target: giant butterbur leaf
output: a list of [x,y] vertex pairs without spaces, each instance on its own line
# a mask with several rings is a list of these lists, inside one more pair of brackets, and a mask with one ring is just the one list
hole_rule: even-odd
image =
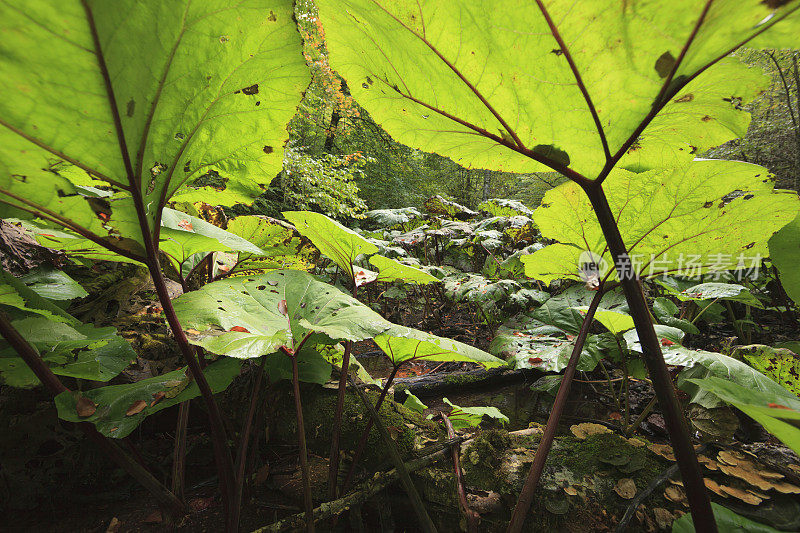
[[[64,392],[55,397],[55,402],[60,418],[73,422],[88,422],[94,424],[99,432],[106,436],[114,438],[123,438],[129,434],[144,421],[147,416],[200,395],[198,385],[187,376],[185,367],[159,376],[145,379],[130,384],[106,386],[83,392]],[[225,390],[240,371],[241,361],[229,358],[222,358],[203,369],[206,379],[214,394]],[[81,417],[76,410],[76,404],[79,397],[89,398],[97,407],[89,417]]]
[[[599,174],[607,159],[631,153],[621,162],[640,171],[743,134],[749,119],[739,105],[757,93],[765,79],[731,59],[710,70],[704,68],[766,28],[777,24],[797,6],[793,2],[776,10],[760,1],[699,3],[689,1],[640,3],[636,2],[551,0],[522,5],[508,0],[496,2],[452,1],[325,0],[318,2],[333,66],[347,81],[355,99],[401,143],[446,155],[468,166],[523,172],[541,169],[539,162],[553,168],[569,168],[591,179]],[[667,104],[634,145],[638,126],[650,120],[655,102]]]
[[800,214],[793,221],[785,226],[772,237],[769,242],[770,258],[779,272],[781,283],[788,295],[796,302],[800,302]]
[[183,275],[188,274],[187,261],[191,256],[201,253],[205,254],[216,251],[241,251],[253,254],[262,254],[263,250],[246,239],[227,231],[204,220],[170,208],[165,208],[162,213],[162,227],[160,233],[160,248],[174,264],[176,268],[183,271]]
[[[242,200],[242,194],[227,195],[222,191],[246,189],[255,197],[281,167],[286,124],[293,114],[309,77],[300,49],[300,40],[293,19],[293,3],[286,0],[247,0],[234,4],[226,2],[96,1],[14,0],[0,5],[0,63],[1,77],[0,128],[0,216],[36,216],[62,225],[96,242],[108,243],[135,258],[142,257],[140,215],[151,231],[158,231],[160,208],[179,188],[198,186],[197,178],[212,171],[218,173],[222,184],[212,188],[217,204]],[[111,196],[90,205],[83,197],[94,191],[114,192]],[[85,170],[93,179],[89,184],[64,167],[70,164]]]
[[[693,162],[684,166],[635,174],[625,170],[613,171],[604,183],[606,195],[632,259],[623,269],[634,269],[643,277],[653,277],[670,273],[693,277],[704,273],[742,268],[757,268],[768,254],[767,243],[772,235],[796,216],[800,205],[795,194],[788,191],[773,191],[772,181],[763,167],[741,162],[705,160]],[[543,235],[559,242],[523,258],[527,275],[547,282],[560,278],[581,279],[580,266],[589,251],[602,259],[600,267],[601,275],[616,276],[603,234],[587,197],[577,184],[569,182],[547,192],[534,218]]]
[[[240,358],[250,358],[273,353],[282,345],[292,346],[310,332],[318,333],[317,339],[323,342],[346,340],[356,341],[374,337],[392,327],[391,323],[354,298],[302,271],[278,270],[259,276],[224,279],[205,286],[199,290],[182,295],[174,301],[175,309],[191,343],[204,347],[214,353]],[[286,314],[282,312],[285,300]]]
[[768,392],[748,387],[717,377],[711,376],[702,379],[691,379],[693,384],[703,390],[736,407],[761,424],[770,432],[782,441],[796,452],[800,454],[800,406],[800,400],[787,391]]
[[344,226],[323,214],[306,211],[292,211],[282,213],[289,222],[293,224],[302,235],[306,237],[326,256],[335,262],[354,284],[355,280],[352,266],[358,256],[364,254],[368,255],[377,253],[379,248],[354,231]]
[[316,252],[308,240],[300,235],[294,227],[282,221],[264,216],[239,216],[228,222],[228,231],[245,239],[262,249],[262,253],[256,254],[245,251],[238,251],[235,264],[230,273],[245,271],[262,271],[286,268],[308,269],[312,261],[312,257]]
[[486,367],[492,367],[504,365],[505,361],[479,349],[451,339],[438,336],[418,330],[401,326],[393,326],[392,328],[374,338],[375,343],[379,346],[395,365],[402,362],[423,359],[434,361],[468,361],[478,363]]
[[[77,324],[71,325],[64,322],[57,322],[44,317],[37,316],[12,321],[12,326],[36,349],[54,374],[97,381],[108,381],[117,375],[136,359],[136,354],[127,341],[118,335],[114,327],[97,328],[89,324]],[[5,341],[0,339],[0,377],[6,384],[16,387],[31,387],[39,384],[39,380],[25,363]]]

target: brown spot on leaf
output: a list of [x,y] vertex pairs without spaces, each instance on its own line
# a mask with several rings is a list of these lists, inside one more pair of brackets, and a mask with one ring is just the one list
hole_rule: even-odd
[[126,412],[126,416],[132,416],[142,412],[147,405],[147,402],[143,400],[138,400],[133,402]]
[[250,333],[250,331],[245,328],[241,326],[234,326],[230,328],[230,331],[235,332],[239,332]]
[[84,418],[91,416],[96,412],[96,404],[90,399],[84,396],[77,397],[76,406],[76,411],[79,417]]
[[135,101],[134,99],[130,99],[127,103],[126,108],[126,116],[128,117],[132,117],[134,113],[135,107]]
[[267,18],[268,21],[273,22],[277,21],[277,17],[275,13],[271,10],[269,15]]
[[270,146],[264,146],[262,149],[262,151],[266,154],[270,154],[274,151],[272,147]]
[[691,102],[694,98],[694,97],[693,93],[689,93],[675,100],[674,101],[674,102],[679,103],[684,103]]
[[712,120],[713,120],[711,116],[706,115],[700,119],[704,122],[708,122]]

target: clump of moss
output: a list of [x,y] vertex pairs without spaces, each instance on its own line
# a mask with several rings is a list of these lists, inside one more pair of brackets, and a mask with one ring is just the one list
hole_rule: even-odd
[[479,433],[475,438],[465,449],[462,453],[462,467],[467,483],[485,490],[494,490],[501,493],[503,481],[498,478],[498,469],[504,455],[512,443],[506,431],[500,430],[491,430]]

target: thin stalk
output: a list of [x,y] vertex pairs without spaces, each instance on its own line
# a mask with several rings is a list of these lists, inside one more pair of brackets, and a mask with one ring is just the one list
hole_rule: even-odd
[[[94,425],[87,422],[76,423],[87,437],[97,445],[100,449],[104,453],[141,484],[171,516],[176,518],[185,514],[185,508],[183,503],[136,460],[122,450],[117,444],[97,431]],[[53,396],[70,391],[50,369],[40,356],[38,352],[13,326],[6,315],[0,311],[0,334],[10,345]]]
[[240,436],[239,448],[236,459],[236,495],[235,504],[236,508],[240,508],[243,500],[243,489],[247,459],[248,446],[255,413],[257,407],[261,384],[263,380],[264,369],[266,360],[266,356],[262,356],[262,360],[255,374],[253,386],[251,390],[250,403],[246,418]]
[[614,387],[612,378],[605,367],[601,362],[598,366],[599,366],[606,378],[606,383],[610,391],[612,398],[617,409],[621,412],[622,410],[622,405]]
[[593,207],[603,232],[623,288],[643,351],[643,357],[661,408],[674,452],[679,465],[695,527],[698,531],[717,533],[717,528],[710,502],[701,471],[681,407],[675,395],[673,383],[662,354],[659,339],[655,332],[651,315],[638,277],[625,269],[632,264],[609,203],[601,186],[595,184],[584,187]]
[[382,437],[389,453],[390,457],[399,473],[402,484],[409,498],[420,523],[422,530],[427,533],[436,533],[436,528],[427,512],[423,502],[411,479],[408,471],[398,450],[377,410],[369,400],[364,391],[359,388],[352,375],[348,374],[352,387],[358,395]]
[[625,432],[628,436],[632,434],[650,413],[656,404],[658,398],[654,396],[637,417],[632,424],[626,427]]
[[340,457],[340,444],[341,422],[347,384],[346,377],[349,366],[349,361],[352,348],[352,341],[347,341],[345,345],[337,394],[337,402],[333,427],[329,460],[328,489],[328,500],[335,500],[337,496],[337,485]]
[[[342,493],[346,493],[350,486],[357,465],[366,447],[370,431],[373,425],[374,419],[370,418],[367,423],[362,433],[354,454],[350,467],[342,487]],[[403,361],[393,367],[393,369],[387,379],[387,381],[380,394],[375,406],[375,411],[379,410],[383,402],[396,374],[403,363]]]
[[304,493],[304,500],[306,531],[309,533],[313,533],[315,529],[313,517],[313,503],[311,489],[310,470],[307,458],[307,451],[304,424],[299,385],[299,372],[297,358],[297,352],[290,355],[292,366],[292,377],[293,391],[298,429],[298,435],[299,455]]
[[691,324],[694,324],[703,314],[703,313],[715,303],[717,302],[719,298],[716,298],[713,300],[707,305],[691,320]]
[[601,286],[590,303],[563,376],[545,429],[535,454],[534,460],[524,484],[510,520],[507,532],[512,533],[517,533],[521,531],[533,500],[534,493],[540,478],[557,431],[557,427],[567,401],[570,388],[582,350],[595,314],[603,295]]
[[176,496],[182,500],[185,498],[184,490],[185,482],[185,466],[186,444],[188,421],[190,410],[190,402],[186,401],[179,404],[178,417],[176,427],[175,442],[173,450],[172,475],[172,491]]
[[[466,493],[462,470],[460,464],[460,446],[456,446],[452,448],[452,458],[456,481],[459,503],[465,518],[468,533],[478,533],[478,528],[480,519],[478,514],[473,510],[469,506]],[[446,414],[440,413],[446,429],[448,438],[451,439],[455,437],[455,432],[451,422]]]

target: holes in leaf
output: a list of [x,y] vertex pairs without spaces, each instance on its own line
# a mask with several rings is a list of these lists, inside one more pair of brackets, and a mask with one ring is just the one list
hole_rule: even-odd
[[230,40],[228,36],[224,35],[221,35],[219,38],[219,42],[223,44],[228,42]]
[[174,138],[177,140],[181,141],[185,139],[185,135],[183,133],[179,132],[175,134]]
[[271,280],[267,282],[268,285],[273,286],[273,287],[278,285],[278,282],[274,280]]
[[250,86],[242,89],[241,88],[241,92],[246,95],[251,95],[258,94],[259,90],[258,84],[254,84]]
[[563,53],[564,52],[560,49],[554,49],[550,51],[557,56],[561,56]]

